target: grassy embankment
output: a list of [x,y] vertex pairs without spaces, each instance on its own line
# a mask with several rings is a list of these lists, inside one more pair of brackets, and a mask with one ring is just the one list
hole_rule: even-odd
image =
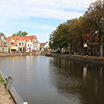
[[4,85],[5,85],[5,83],[2,77],[1,78],[1,73],[0,75],[0,83]]

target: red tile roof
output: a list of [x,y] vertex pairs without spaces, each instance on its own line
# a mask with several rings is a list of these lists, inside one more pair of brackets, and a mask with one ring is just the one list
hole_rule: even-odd
[[41,47],[46,45],[46,43],[40,43],[40,45]]
[[27,43],[30,39],[32,43],[32,41],[34,37],[35,36],[26,36],[21,38],[23,39],[21,40],[25,40]]
[[[8,38],[6,38],[8,42],[9,41],[13,38],[13,39],[16,43],[17,40],[23,41],[24,40],[27,42],[30,40],[32,43],[34,36],[25,36],[21,38],[20,36],[12,36]],[[39,41],[38,41],[36,36],[35,35],[36,42],[39,43]]]
[[21,37],[19,36],[12,36],[8,38],[5,39],[9,42],[13,37],[13,39],[16,43],[17,40],[21,40]]

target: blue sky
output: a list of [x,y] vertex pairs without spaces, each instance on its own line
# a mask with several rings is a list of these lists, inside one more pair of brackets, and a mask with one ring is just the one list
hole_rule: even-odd
[[0,0],[0,32],[4,32],[7,37],[12,35],[14,33],[19,31],[20,30],[28,32],[28,35],[36,35],[39,41],[42,42],[48,41],[49,36],[51,33],[59,24],[64,22],[69,19],[76,18],[83,15],[83,14],[86,10],[91,2],[96,1],[94,0]]

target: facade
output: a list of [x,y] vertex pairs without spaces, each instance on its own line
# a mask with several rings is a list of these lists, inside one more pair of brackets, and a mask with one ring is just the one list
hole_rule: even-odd
[[40,45],[39,41],[38,41],[36,36],[35,35],[31,36],[26,36],[21,39],[26,41],[26,52],[29,52],[36,51],[40,50]]
[[43,43],[40,44],[41,54],[50,54],[51,49],[50,51],[49,47],[49,43],[47,42]]
[[33,41],[33,49],[34,51],[38,50],[39,52],[40,48],[40,44],[39,41],[38,41],[36,36],[34,36]]
[[42,51],[49,48],[49,43],[47,41],[46,43],[42,43],[41,42],[40,47]]
[[7,41],[5,37],[1,35],[0,36],[0,52],[8,52]]
[[18,53],[23,52],[32,52],[33,50],[37,50],[36,51],[40,49],[40,45],[39,41],[38,41],[36,36],[34,35],[32,36],[28,36],[22,37],[18,36],[14,36],[7,38],[2,37],[4,36],[0,36],[0,52],[6,52],[10,53],[13,52],[13,53],[18,52]]

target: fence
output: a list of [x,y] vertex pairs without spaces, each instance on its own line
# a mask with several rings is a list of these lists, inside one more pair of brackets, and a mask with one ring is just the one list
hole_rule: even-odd
[[9,76],[10,77],[5,77],[4,73],[2,73],[1,69],[0,71],[1,75],[4,80],[5,84],[6,84],[6,88],[9,92],[11,96],[16,104],[28,104],[28,102],[24,102],[22,98],[21,98],[17,92],[13,87],[12,85],[13,79],[13,78]]

